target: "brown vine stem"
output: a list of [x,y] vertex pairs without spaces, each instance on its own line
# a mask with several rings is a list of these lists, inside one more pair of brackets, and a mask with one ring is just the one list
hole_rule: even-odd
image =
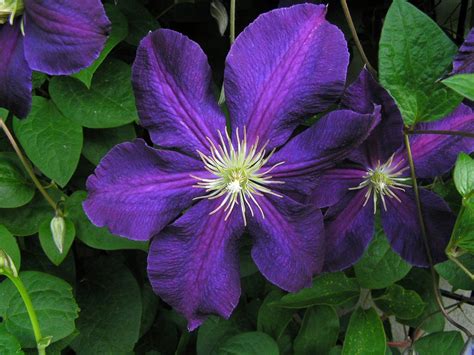
[[24,156],[10,131],[1,117],[0,118],[0,128],[3,130],[11,145],[24,167],[28,174],[39,191],[52,208],[57,212],[57,204],[49,195],[35,175],[32,167],[28,160]]
[[456,322],[448,313],[444,307],[441,294],[439,289],[437,276],[434,268],[432,255],[430,250],[426,228],[424,221],[419,191],[411,148],[408,135],[405,132],[404,137],[404,142],[406,147],[409,164],[417,208],[418,216],[423,242],[428,260],[435,298],[439,308],[444,317],[454,326],[461,330],[470,338],[472,337],[472,333],[462,325]]
[[371,73],[372,75],[377,76],[377,72],[374,68],[370,63],[365,53],[359,38],[355,27],[346,0],[341,0],[341,6],[342,6],[345,17],[350,29],[357,48],[362,58],[368,69]]
[[429,134],[448,135],[459,136],[471,138],[474,138],[474,133],[472,133],[461,131],[438,130],[437,130],[410,130],[406,131],[406,133],[411,135],[416,134]]

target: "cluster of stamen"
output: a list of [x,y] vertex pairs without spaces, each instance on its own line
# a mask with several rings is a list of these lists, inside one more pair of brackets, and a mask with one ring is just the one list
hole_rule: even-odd
[[274,152],[274,149],[267,155],[265,150],[267,143],[262,148],[258,148],[259,141],[258,136],[254,145],[248,146],[245,128],[243,140],[240,140],[238,128],[236,134],[237,148],[226,131],[226,142],[219,130],[220,144],[216,145],[211,139],[207,138],[210,143],[210,155],[208,156],[198,151],[206,170],[215,176],[211,178],[203,178],[191,175],[199,181],[193,187],[205,189],[206,194],[195,199],[215,199],[222,198],[221,204],[209,214],[213,214],[223,208],[226,213],[225,220],[227,220],[236,205],[240,206],[244,222],[246,225],[246,214],[247,206],[253,217],[254,213],[252,203],[257,207],[264,219],[265,215],[263,210],[255,197],[269,194],[279,197],[283,197],[270,189],[267,185],[283,183],[279,181],[274,181],[269,174],[274,168],[285,162],[280,162],[268,168],[264,167]]
[[396,171],[401,162],[392,167],[393,157],[393,154],[386,163],[382,164],[378,163],[374,169],[368,169],[367,173],[363,176],[364,180],[356,187],[349,188],[349,190],[355,190],[367,188],[364,205],[365,206],[372,194],[373,198],[374,208],[374,214],[376,213],[378,197],[382,202],[384,210],[387,211],[387,209],[385,197],[393,198],[399,202],[401,202],[400,198],[397,195],[394,190],[406,191],[404,188],[412,186],[405,183],[411,179],[407,178],[399,177],[407,168]]
[[[9,22],[10,25],[13,25],[13,21],[15,17],[21,15],[24,10],[24,5],[23,0],[0,0],[0,25]],[[23,21],[22,23],[22,32],[23,30]]]

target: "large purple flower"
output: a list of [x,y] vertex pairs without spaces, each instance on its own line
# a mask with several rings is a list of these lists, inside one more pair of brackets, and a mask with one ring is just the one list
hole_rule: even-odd
[[[357,81],[347,89],[341,105],[362,113],[370,111],[374,103],[382,106],[382,120],[363,144],[352,153],[346,162],[326,171],[319,181],[313,197],[316,207],[330,206],[326,214],[326,251],[325,270],[332,271],[343,269],[351,265],[360,258],[372,238],[374,231],[375,212],[379,207],[382,226],[394,250],[403,258],[415,266],[427,267],[428,263],[418,220],[417,209],[413,189],[410,183],[410,171],[405,147],[403,143],[403,121],[393,100],[385,90],[364,70]],[[472,139],[448,135],[424,134],[409,137],[417,176],[422,179],[431,179],[450,170],[454,164],[458,153],[462,151],[469,153],[474,150],[474,143]],[[432,255],[435,263],[445,259],[444,251],[454,224],[454,217],[445,202],[431,191],[421,187],[420,192],[421,203]],[[474,114],[468,106],[461,105],[449,116],[441,120],[430,123],[418,124],[417,129],[432,130],[474,131]]]
[[100,0],[2,0],[0,4],[0,106],[10,110],[19,117],[25,117],[31,109],[32,69],[52,75],[66,75],[80,70],[90,65],[98,56],[103,47],[110,28],[110,22],[106,16]]
[[242,32],[232,47],[226,61],[225,92],[231,118],[232,136],[226,134],[226,120],[215,100],[207,58],[198,45],[179,33],[162,29],[149,34],[140,44],[133,68],[133,82],[141,124],[148,129],[152,140],[159,148],[148,147],[143,140],[120,144],[110,151],[87,182],[89,196],[84,205],[88,217],[98,226],[107,226],[113,233],[137,240],[152,240],[148,261],[149,278],[156,293],[187,317],[190,329],[196,329],[211,312],[228,318],[238,302],[240,293],[238,253],[238,241],[246,225],[254,240],[252,256],[259,269],[269,281],[288,291],[296,291],[311,284],[312,276],[322,269],[324,249],[322,216],[320,210],[306,203],[304,193],[309,193],[318,174],[343,159],[366,138],[379,117],[378,108],[366,114],[344,110],[334,111],[300,134],[291,138],[293,130],[306,118],[325,110],[339,98],[343,90],[348,61],[347,45],[341,32],[325,20],[326,7],[306,4],[265,13]]
[[465,74],[474,73],[474,27],[468,35],[459,50],[458,54],[455,56],[453,64],[453,70],[451,74]]

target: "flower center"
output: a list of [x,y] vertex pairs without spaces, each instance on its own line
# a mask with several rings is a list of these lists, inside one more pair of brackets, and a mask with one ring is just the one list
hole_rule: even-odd
[[374,214],[376,213],[377,201],[379,197],[382,202],[385,212],[387,209],[385,197],[393,198],[399,202],[401,201],[394,190],[405,191],[404,187],[412,187],[404,183],[411,179],[399,177],[407,168],[396,171],[400,163],[392,166],[394,156],[392,155],[386,163],[382,164],[378,163],[374,169],[368,169],[366,174],[363,176],[364,180],[356,187],[349,188],[349,190],[356,190],[368,187],[365,196],[364,206],[366,205],[371,195],[373,196],[374,208]]
[[245,129],[243,139],[240,140],[238,128],[236,131],[237,147],[235,147],[226,131],[226,142],[219,130],[220,144],[216,146],[208,137],[211,146],[209,157],[198,151],[206,170],[213,174],[213,178],[203,178],[191,176],[199,181],[193,187],[205,189],[206,194],[195,199],[216,199],[222,197],[222,201],[217,208],[209,214],[213,214],[223,208],[226,213],[225,220],[227,220],[236,205],[240,206],[245,225],[246,225],[246,215],[247,206],[253,217],[254,213],[251,201],[257,207],[264,218],[264,213],[255,196],[263,196],[263,194],[270,194],[279,197],[283,197],[269,189],[267,185],[284,183],[280,181],[274,181],[269,174],[274,168],[285,162],[280,162],[268,168],[264,167],[274,152],[274,149],[267,155],[265,150],[266,144],[258,151],[258,137],[253,145],[248,146]]
[[23,13],[24,9],[24,5],[23,0],[0,0],[0,24],[4,24],[8,21],[12,25],[15,17],[19,16]]

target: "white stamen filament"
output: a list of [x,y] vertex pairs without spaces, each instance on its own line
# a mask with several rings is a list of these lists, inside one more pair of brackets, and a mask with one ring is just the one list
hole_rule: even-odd
[[271,180],[272,176],[267,175],[275,168],[285,162],[280,162],[262,171],[262,169],[273,155],[274,149],[267,156],[265,149],[268,143],[258,150],[258,137],[253,145],[248,146],[245,128],[242,141],[237,128],[236,133],[237,147],[235,148],[230,137],[226,131],[226,141],[218,130],[220,142],[217,146],[211,139],[207,138],[210,143],[210,155],[208,156],[199,151],[198,152],[206,170],[216,177],[210,178],[191,176],[199,181],[193,187],[205,189],[206,195],[194,199],[215,199],[223,197],[221,203],[209,214],[214,214],[223,208],[226,213],[225,220],[227,220],[234,209],[235,205],[239,205],[246,226],[246,211],[248,206],[250,213],[254,217],[254,212],[251,203],[255,204],[264,219],[264,212],[254,195],[261,196],[266,193],[279,197],[283,197],[270,189],[266,185],[284,182]]
[[396,171],[401,162],[398,163],[394,166],[392,166],[394,155],[392,155],[388,160],[388,161],[381,165],[379,161],[377,165],[374,169],[368,169],[367,173],[363,176],[364,180],[356,187],[349,188],[349,190],[356,190],[368,187],[365,196],[364,207],[367,203],[372,194],[374,207],[374,214],[376,214],[378,197],[382,202],[383,207],[386,212],[387,208],[385,197],[393,198],[401,203],[400,199],[393,190],[405,191],[404,188],[412,186],[404,183],[410,180],[409,178],[405,178],[399,177],[407,168]]

